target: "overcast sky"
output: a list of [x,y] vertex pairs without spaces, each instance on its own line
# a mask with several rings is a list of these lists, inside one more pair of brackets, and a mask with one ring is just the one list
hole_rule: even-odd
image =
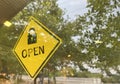
[[87,0],[58,0],[59,7],[60,7],[64,10],[65,10],[66,15],[69,15],[71,19],[75,19],[75,16],[78,15],[82,15],[86,12],[87,12],[86,6],[87,4]]

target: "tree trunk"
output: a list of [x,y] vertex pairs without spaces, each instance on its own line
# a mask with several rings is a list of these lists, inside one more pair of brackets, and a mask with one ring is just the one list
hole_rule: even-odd
[[56,84],[56,77],[54,76],[53,78],[54,84]]
[[53,79],[53,83],[56,84],[56,76],[55,71],[56,73],[55,68],[54,66],[54,72]]

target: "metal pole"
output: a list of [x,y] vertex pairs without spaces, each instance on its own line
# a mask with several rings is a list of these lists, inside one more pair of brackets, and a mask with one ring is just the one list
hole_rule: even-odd
[[36,84],[36,81],[37,77],[35,77],[34,82],[34,84]]
[[49,72],[49,68],[48,71],[48,84],[50,84]]

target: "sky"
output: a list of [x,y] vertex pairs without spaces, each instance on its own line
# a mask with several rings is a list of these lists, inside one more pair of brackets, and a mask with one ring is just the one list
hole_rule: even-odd
[[65,12],[65,17],[64,15],[65,19],[68,14],[70,18],[70,19],[74,20],[75,19],[77,15],[84,15],[85,12],[87,12],[87,7],[86,9],[87,1],[88,0],[58,0],[59,7],[63,9]]

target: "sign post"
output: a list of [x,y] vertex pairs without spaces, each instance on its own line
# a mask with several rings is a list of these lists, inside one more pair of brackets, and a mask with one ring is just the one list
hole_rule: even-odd
[[50,59],[54,52],[55,52],[62,42],[60,38],[52,32],[41,23],[39,21],[32,17],[31,19],[30,17],[30,20],[28,24],[24,29],[19,38],[13,50],[17,58],[25,70],[30,76],[31,78],[35,78],[39,73],[41,70],[45,65],[49,59]]

